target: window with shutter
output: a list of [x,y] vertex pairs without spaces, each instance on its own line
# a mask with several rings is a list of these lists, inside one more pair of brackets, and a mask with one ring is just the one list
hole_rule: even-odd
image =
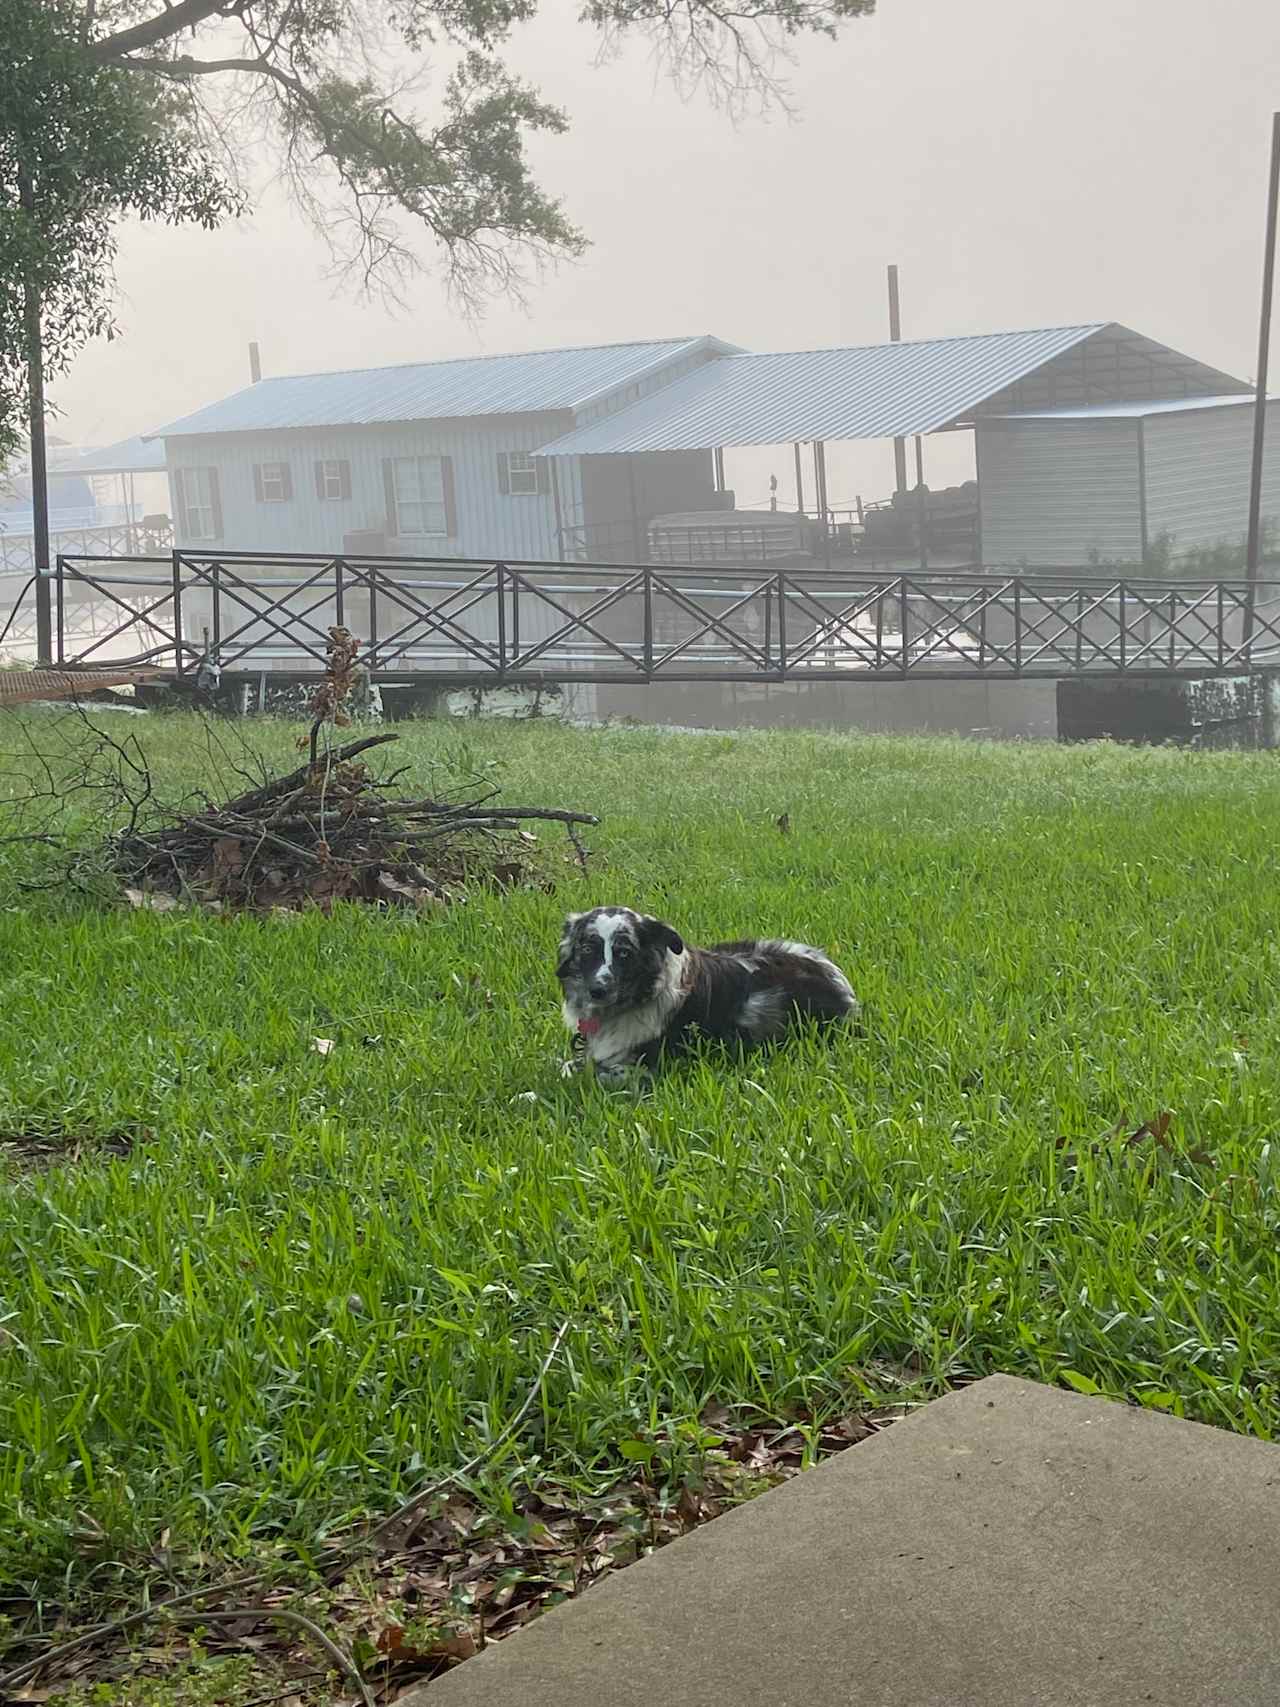
[[351,497],[350,463],[343,459],[323,459],[315,463],[316,491],[319,498],[326,501],[342,501]]
[[540,490],[539,459],[525,452],[506,452],[505,457],[507,483],[503,490],[514,496],[537,496]]
[[292,496],[291,471],[288,464],[283,462],[269,462],[255,466],[255,492],[260,501],[268,503],[288,502]]

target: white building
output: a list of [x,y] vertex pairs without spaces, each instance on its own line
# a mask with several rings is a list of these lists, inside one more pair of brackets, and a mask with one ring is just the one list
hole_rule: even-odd
[[[542,591],[524,574],[500,582],[510,592],[475,591],[472,570],[452,563],[632,564],[646,560],[650,521],[690,511],[713,532],[726,531],[723,451],[741,447],[794,447],[796,469],[812,458],[814,513],[827,517],[825,445],[858,440],[961,434],[975,449],[980,560],[987,569],[1125,567],[1135,574],[1178,566],[1232,576],[1247,522],[1251,395],[1245,382],[1116,323],[1103,323],[867,346],[750,354],[711,336],[454,360],[259,381],[151,435],[163,441],[182,584],[179,646],[232,672],[320,668],[329,623],[342,619],[364,640],[379,671],[484,677],[517,656],[521,671],[554,674],[553,647],[598,596],[592,568],[562,575]],[[645,626],[648,595],[631,588],[579,641],[600,653],[600,668],[628,675]],[[667,592],[651,612],[650,639],[680,647],[702,620]],[[1280,525],[1280,419],[1270,437],[1263,514],[1271,533]],[[853,527],[817,529],[824,560],[855,544]],[[878,568],[867,550],[851,566]]]
[[[825,443],[940,433],[971,433],[979,486],[980,559],[988,567],[1126,565],[1242,545],[1246,523],[1252,398],[1244,382],[1113,322],[874,346],[756,354],[706,336],[266,379],[159,430],[169,474],[176,545],[197,552],[308,553],[517,561],[643,561],[652,518],[722,508],[724,448],[791,445],[814,459],[813,515],[825,510]],[[1280,526],[1280,442],[1271,431],[1263,516]]]
[[734,348],[710,336],[264,379],[161,430],[169,472],[177,546],[276,553],[352,553],[546,560],[582,554],[583,541],[622,558],[636,555],[637,518],[668,511],[708,508],[713,496],[713,457],[708,450],[626,457],[538,458],[539,447],[653,394]]

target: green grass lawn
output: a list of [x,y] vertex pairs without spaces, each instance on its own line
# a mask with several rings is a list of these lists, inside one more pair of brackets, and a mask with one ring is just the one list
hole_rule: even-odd
[[[1274,757],[778,735],[694,736],[481,724],[413,727],[402,755],[424,765],[465,744],[468,762],[500,757],[507,799],[599,811],[595,869],[580,875],[545,832],[559,893],[477,893],[464,905],[406,919],[355,909],[286,919],[155,915],[22,891],[40,850],[11,850],[0,877],[0,1133],[134,1138],[133,1150],[0,1177],[0,1582],[91,1588],[93,1570],[165,1543],[176,1560],[239,1558],[267,1537],[308,1539],[468,1459],[517,1411],[563,1319],[568,1333],[525,1428],[486,1468],[482,1496],[499,1505],[530,1475],[592,1482],[617,1468],[618,1447],[717,1400],[779,1411],[883,1390],[892,1370],[918,1373],[922,1391],[996,1369],[1081,1385],[1267,1437],[1280,1430],[1280,1263],[1276,1134],[1280,1110],[1280,789]],[[664,913],[696,942],[759,930],[829,946],[865,1002],[866,1033],[733,1066],[704,1062],[672,1071],[641,1098],[562,1078],[553,949],[564,910],[612,900]],[[164,775],[194,774],[196,726],[157,717],[134,724]],[[1169,1109],[1171,1148],[1105,1134]],[[291,737],[263,732],[283,761]]]

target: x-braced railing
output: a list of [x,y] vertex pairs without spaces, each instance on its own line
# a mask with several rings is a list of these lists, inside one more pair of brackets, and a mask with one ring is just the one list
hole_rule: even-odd
[[[1225,581],[1118,579],[1063,569],[996,574],[977,567],[899,574],[853,569],[596,565],[196,551],[183,549],[162,558],[59,557],[55,577],[57,663],[147,660],[185,674],[193,670],[317,672],[324,664],[328,627],[340,622],[359,635],[372,674],[478,681],[863,680],[1058,677],[1079,674],[1224,674],[1280,659],[1280,587]],[[103,613],[90,636],[72,633],[66,614],[73,601],[98,600]]]

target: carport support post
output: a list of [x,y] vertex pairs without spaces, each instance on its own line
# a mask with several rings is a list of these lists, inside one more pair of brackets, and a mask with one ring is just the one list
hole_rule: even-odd
[[815,485],[815,504],[821,524],[824,566],[829,570],[831,566],[829,514],[825,459],[825,443],[815,439],[813,446]]
[[920,436],[916,435],[915,442],[916,477],[917,481],[916,501],[920,564],[922,570],[928,570],[927,531],[927,517],[924,487],[922,440]]
[[[891,343],[901,341],[901,327],[898,268],[895,264],[888,266],[889,326]],[[895,437],[893,442],[895,469],[895,491],[899,493],[905,492],[907,484],[906,446],[904,438]]]
[[625,458],[627,471],[632,534],[632,561],[637,564],[646,560],[645,543],[642,533],[635,470],[634,458],[629,455]]
[[796,441],[793,446],[795,465],[796,489],[796,504],[797,514],[803,514],[804,508],[801,449],[800,442]]
[[1278,208],[1280,204],[1280,111],[1273,115],[1272,139],[1265,241],[1262,302],[1257,370],[1246,559],[1247,598],[1242,637],[1245,646],[1250,643],[1253,631],[1261,542],[1261,503],[1267,400],[1270,334],[1273,306]]

